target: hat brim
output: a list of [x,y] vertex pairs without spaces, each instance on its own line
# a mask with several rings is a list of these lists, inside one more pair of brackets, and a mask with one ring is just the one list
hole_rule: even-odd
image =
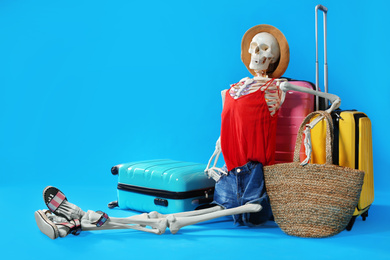
[[280,51],[280,56],[278,61],[268,68],[267,73],[268,77],[273,78],[278,78],[282,76],[287,69],[289,62],[290,55],[289,52],[289,46],[287,41],[285,37],[282,32],[275,27],[270,25],[262,24],[263,25],[258,25],[251,28],[245,33],[242,39],[241,48],[241,58],[243,62],[252,75],[256,76],[257,75],[254,70],[250,69],[249,66],[251,60],[251,56],[249,52],[250,43],[255,35],[262,32],[266,32],[272,34],[276,39],[279,45]]

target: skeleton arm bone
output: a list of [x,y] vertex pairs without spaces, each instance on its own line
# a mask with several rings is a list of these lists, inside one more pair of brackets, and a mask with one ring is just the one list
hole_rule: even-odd
[[[325,111],[329,113],[340,107],[341,101],[341,99],[337,96],[333,94],[321,92],[298,86],[292,84],[287,82],[283,82],[282,84],[281,82],[280,89],[284,92],[286,92],[290,90],[302,92],[311,94],[328,99],[331,103],[331,107]],[[313,128],[316,124],[322,120],[322,117],[318,117],[309,124],[310,128]]]
[[[283,82],[280,87],[283,92],[287,92],[289,90],[297,91],[311,94],[328,99],[331,103],[331,107],[325,111],[329,113],[336,109],[340,106],[341,100],[338,96],[331,94],[313,90],[306,88],[300,87],[287,82]],[[311,144],[310,129],[311,129],[319,122],[324,118],[320,116],[316,118],[312,121],[312,122],[306,125],[305,134],[305,142],[304,140],[305,147],[306,153],[305,151],[306,157],[306,158],[301,164],[301,165],[305,165],[310,161],[312,149]]]
[[[216,145],[215,150],[213,154],[210,158],[205,170],[204,171],[206,175],[210,178],[213,178],[217,183],[221,177],[221,173],[226,174],[228,174],[221,169],[221,168],[216,167],[219,157],[222,152],[221,148],[220,137],[219,137],[216,143]],[[210,168],[210,166],[213,161],[214,158],[214,162],[212,166]]]
[[[220,174],[221,172],[226,174],[227,173],[223,172],[221,168],[216,167],[219,157],[222,151],[221,149],[220,136],[216,142],[215,150],[213,154],[210,158],[207,165],[205,170],[204,171],[206,175],[210,178],[212,178],[216,181],[218,181],[219,180],[221,176]],[[226,91],[229,91],[226,89],[222,91],[221,90],[222,104],[222,108],[223,106],[225,101]],[[210,166],[213,161],[214,158],[214,162],[212,166],[210,168]]]

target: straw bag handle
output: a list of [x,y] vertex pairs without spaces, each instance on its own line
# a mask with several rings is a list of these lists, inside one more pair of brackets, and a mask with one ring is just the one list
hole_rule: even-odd
[[331,118],[330,114],[324,111],[316,111],[311,113],[304,119],[304,120],[300,126],[297,136],[294,154],[294,162],[300,162],[300,151],[302,143],[302,136],[304,128],[310,121],[313,117],[317,115],[321,116],[325,118],[327,122],[326,139],[326,164],[331,164],[333,163],[332,158],[332,147],[333,131],[332,133],[333,126],[333,122]]

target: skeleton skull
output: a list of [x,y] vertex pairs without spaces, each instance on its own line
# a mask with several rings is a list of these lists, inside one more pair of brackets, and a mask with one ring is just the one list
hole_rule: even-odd
[[275,63],[279,59],[280,53],[279,45],[277,41],[274,36],[267,32],[263,32],[255,35],[252,40],[250,44],[249,52],[251,55],[251,61],[249,65],[250,69],[257,71],[266,71],[271,63]]

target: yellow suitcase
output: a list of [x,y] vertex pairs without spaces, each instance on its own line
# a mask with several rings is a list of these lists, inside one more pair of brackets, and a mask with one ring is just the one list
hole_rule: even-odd
[[[374,199],[373,159],[371,121],[364,112],[336,110],[332,114],[334,126],[333,155],[333,163],[337,165],[363,170],[365,173],[364,182],[359,201],[352,218],[346,229],[351,230],[356,218],[361,215],[364,222],[368,214],[368,210]],[[323,120],[311,130],[311,137],[313,150],[311,159],[311,163],[325,164],[325,140],[326,122]]]

